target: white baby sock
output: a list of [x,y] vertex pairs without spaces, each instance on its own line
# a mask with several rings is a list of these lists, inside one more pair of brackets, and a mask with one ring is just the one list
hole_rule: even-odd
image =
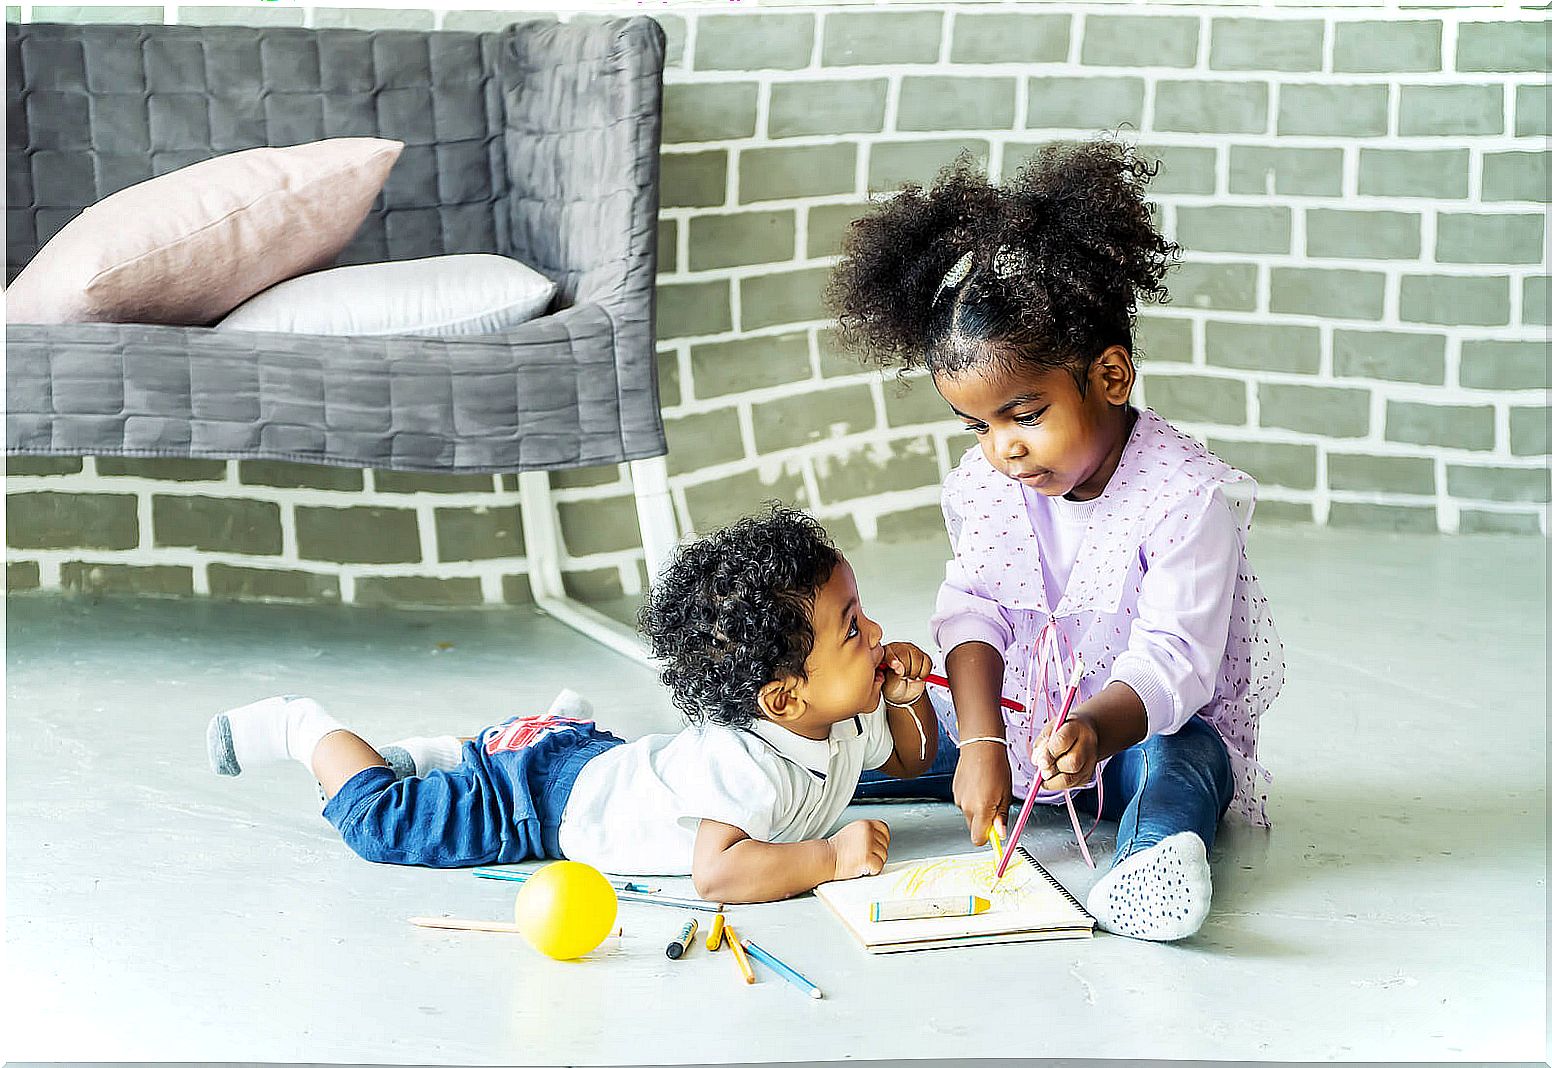
[[298,760],[311,770],[311,759],[319,741],[327,734],[346,729],[311,698],[275,697],[223,712],[213,717],[207,729],[207,746],[212,770],[221,775],[235,775],[261,765],[291,759]]
[[378,750],[398,778],[426,775],[435,770],[453,770],[463,762],[463,744],[458,737],[451,735],[429,737],[417,736],[398,740]]
[[[435,770],[451,770],[461,765],[463,758],[463,744],[456,735],[418,736],[397,740],[379,748],[379,752],[398,778],[426,775]],[[568,687],[558,693],[546,711],[547,715],[558,715],[582,719],[591,717],[593,709],[592,703]]]
[[578,719],[591,719],[594,710],[591,702],[570,688],[564,688],[555,696],[545,714],[563,716]]
[[1130,937],[1167,942],[1191,936],[1201,927],[1211,904],[1211,878],[1204,841],[1195,832],[1176,833],[1118,863],[1091,889],[1086,906],[1103,930]]

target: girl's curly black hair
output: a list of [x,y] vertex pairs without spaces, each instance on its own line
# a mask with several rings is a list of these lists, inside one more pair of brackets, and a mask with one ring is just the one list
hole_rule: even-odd
[[761,715],[755,698],[764,685],[779,678],[805,678],[805,664],[814,644],[812,612],[817,594],[843,559],[820,524],[808,515],[772,502],[764,513],[745,518],[680,548],[651,590],[638,616],[639,629],[650,640],[651,654],[665,662],[660,672],[675,704],[689,720],[742,728]]
[[994,359],[1011,367],[1072,369],[1082,387],[1089,362],[1111,344],[1131,348],[1131,329],[1139,299],[1164,302],[1168,295],[1161,278],[1179,255],[1179,247],[1157,233],[1145,197],[1146,184],[1158,169],[1119,140],[1049,144],[1006,182],[994,185],[967,155],[944,170],[929,190],[913,184],[853,224],[826,295],[839,321],[841,343],[866,361],[953,376]]

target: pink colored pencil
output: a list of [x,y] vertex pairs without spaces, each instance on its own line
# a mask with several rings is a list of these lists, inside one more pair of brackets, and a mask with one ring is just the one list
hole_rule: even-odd
[[[950,687],[949,682],[945,676],[937,674],[927,674],[922,677],[924,682],[946,688]],[[999,699],[1001,707],[1020,713],[1025,712],[1025,706],[1013,700],[1004,697]]]
[[[1031,811],[1036,804],[1035,800],[1042,784],[1042,775],[1037,765],[1031,788],[1028,792],[1019,817],[1012,832],[1009,836],[996,872],[996,879],[1002,878],[1009,864]],[[1062,707],[1051,732],[1053,736],[1064,723],[1076,697],[1083,670],[1082,658],[1075,658],[1068,687],[1064,695]]]

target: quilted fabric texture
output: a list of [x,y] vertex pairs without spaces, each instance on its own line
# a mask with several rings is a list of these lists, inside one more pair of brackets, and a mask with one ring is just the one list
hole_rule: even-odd
[[322,337],[103,324],[7,328],[7,452],[268,458],[413,470],[508,471],[602,464],[666,452],[657,400],[652,316],[663,34],[649,18],[583,24],[527,23],[486,34],[230,27],[7,24],[7,278],[13,278],[46,240],[87,205],[134,182],[225,152],[344,136],[376,136],[404,141],[406,148],[340,264],[477,252],[508,254],[558,283],[557,312],[498,335],[456,339]]

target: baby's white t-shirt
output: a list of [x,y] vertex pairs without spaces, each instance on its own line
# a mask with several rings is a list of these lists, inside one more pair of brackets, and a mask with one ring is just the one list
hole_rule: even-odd
[[611,749],[588,762],[578,776],[562,817],[558,840],[564,856],[616,874],[684,875],[691,872],[694,844],[700,820],[709,819],[741,828],[752,840],[781,843],[811,840],[827,833],[851,801],[862,772],[885,764],[894,751],[885,711],[879,710],[833,724],[828,740],[809,740],[763,718],[741,730],[710,724],[671,734],[655,734]]

